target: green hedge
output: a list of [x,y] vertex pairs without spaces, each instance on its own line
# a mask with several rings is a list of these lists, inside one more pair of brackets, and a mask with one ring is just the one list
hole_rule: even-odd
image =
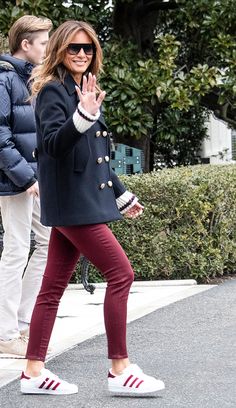
[[[205,282],[214,277],[236,272],[236,165],[203,165],[164,170],[154,173],[121,177],[127,188],[138,196],[140,201],[145,207],[143,215],[135,220],[127,220],[113,223],[111,227],[127,254],[134,268],[136,280],[177,279],[193,278],[200,282]],[[99,281],[99,274],[91,267],[89,281]],[[74,277],[78,282],[79,270]]]

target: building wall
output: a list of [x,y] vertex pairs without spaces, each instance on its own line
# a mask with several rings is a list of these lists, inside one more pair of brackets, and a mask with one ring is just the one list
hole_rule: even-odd
[[200,152],[200,156],[204,159],[205,163],[209,159],[210,164],[218,164],[232,161],[232,130],[228,128],[227,123],[226,125],[223,121],[216,119],[212,114],[208,123],[208,133],[209,137],[203,142],[202,147]]
[[234,128],[232,131],[232,158],[235,162],[236,160],[236,131]]

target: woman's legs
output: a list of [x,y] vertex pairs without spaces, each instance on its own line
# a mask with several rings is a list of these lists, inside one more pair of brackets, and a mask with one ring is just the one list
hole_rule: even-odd
[[61,380],[48,370],[42,370],[48,344],[55,319],[59,301],[70,278],[81,251],[102,273],[108,282],[104,305],[105,324],[108,343],[108,356],[112,361],[112,370],[108,375],[108,390],[113,393],[139,395],[162,390],[165,386],[163,382],[147,375],[135,364],[130,365],[127,354],[126,345],[126,329],[127,301],[130,287],[133,280],[133,272],[129,262],[123,250],[107,226],[102,224],[97,225],[74,227],[62,227],[53,229],[49,247],[48,261],[41,289],[36,302],[30,327],[30,337],[27,355],[29,359],[26,372],[22,373],[21,384],[21,392],[36,394],[42,393],[47,394],[72,394],[78,392],[78,387]]
[[[112,370],[114,374],[119,374],[129,363],[126,342],[127,303],[130,287],[133,281],[134,275],[131,265],[124,251],[111,231],[105,224],[97,224],[97,225],[74,227],[60,227],[59,230],[97,267],[108,283],[104,302],[104,313],[105,325],[108,343],[108,358],[112,359]],[[82,240],[77,238],[82,236]]]
[[[30,339],[27,354],[28,360],[40,361],[44,361],[48,344],[55,319],[60,299],[70,278],[78,259],[80,253],[83,253],[102,273],[108,283],[104,304],[104,312],[105,324],[108,342],[108,356],[112,361],[112,365],[114,373],[118,373],[129,364],[126,343],[127,299],[134,274],[126,255],[118,242],[108,227],[103,224],[68,227],[63,227],[53,228],[49,246],[48,260],[41,289],[37,299],[32,318],[30,328]],[[28,363],[26,374],[33,375],[30,371],[29,366],[33,371],[34,364]],[[40,331],[37,329],[41,327]]]

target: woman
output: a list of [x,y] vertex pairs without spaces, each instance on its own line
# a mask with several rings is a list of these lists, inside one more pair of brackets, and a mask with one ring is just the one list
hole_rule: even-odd
[[134,195],[127,191],[109,166],[110,150],[107,128],[100,110],[105,93],[97,87],[96,77],[102,66],[102,51],[97,37],[91,26],[84,22],[74,21],[66,21],[52,35],[48,44],[45,63],[33,76],[34,81],[32,91],[33,95],[37,96],[36,102],[37,148],[41,205],[41,220],[43,224],[52,227],[47,264],[41,288],[34,310],[30,327],[30,338],[26,356],[28,360],[26,369],[21,378],[21,389],[22,393],[69,394],[78,392],[77,386],[61,380],[43,366],[60,299],[71,277],[81,253],[87,257],[101,272],[108,283],[104,303],[104,311],[105,325],[108,343],[108,358],[112,360],[112,366],[108,376],[108,388],[110,392],[121,393],[144,394],[165,388],[163,382],[152,377],[145,375],[139,367],[129,362],[126,345],[126,331],[127,301],[130,288],[133,281],[133,270],[123,250],[107,225],[108,222],[121,219],[123,214],[134,219],[144,210]]

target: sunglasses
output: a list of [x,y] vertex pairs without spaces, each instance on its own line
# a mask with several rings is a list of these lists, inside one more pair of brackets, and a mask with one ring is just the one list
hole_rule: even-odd
[[70,43],[67,47],[67,52],[71,55],[75,55],[79,53],[82,48],[84,52],[87,55],[92,55],[95,53],[96,49],[94,44],[90,43]]

